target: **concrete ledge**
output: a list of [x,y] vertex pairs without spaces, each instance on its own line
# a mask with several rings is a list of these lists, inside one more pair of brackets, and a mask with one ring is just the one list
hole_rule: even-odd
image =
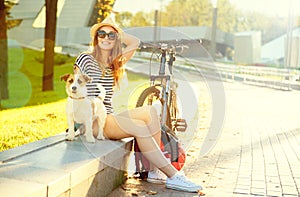
[[9,150],[0,153],[0,190],[1,196],[88,196],[107,196],[113,189],[122,184],[125,179],[130,154],[132,145],[132,139],[130,138],[118,141],[105,140],[101,141],[97,140],[95,144],[88,143],[83,136],[79,136],[74,142],[64,141],[64,134],[62,134]]

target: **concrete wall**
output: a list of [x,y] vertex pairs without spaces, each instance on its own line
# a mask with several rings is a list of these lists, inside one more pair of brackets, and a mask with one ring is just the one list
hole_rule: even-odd
[[132,147],[132,138],[128,138],[120,141],[102,140],[98,140],[93,144],[86,142],[85,137],[81,136],[77,137],[75,141],[65,141],[65,133],[37,141],[28,144],[4,151],[0,153],[0,186],[1,196],[53,197],[80,196],[94,196],[101,197],[107,196],[114,189],[120,185],[125,181]]

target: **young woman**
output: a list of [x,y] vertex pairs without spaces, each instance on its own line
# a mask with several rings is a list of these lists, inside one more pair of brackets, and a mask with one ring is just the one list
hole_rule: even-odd
[[191,192],[196,192],[202,189],[202,187],[191,182],[181,173],[176,170],[166,158],[161,151],[159,147],[161,136],[159,118],[154,107],[149,106],[145,106],[126,111],[119,114],[114,114],[112,103],[113,92],[114,86],[117,86],[124,71],[124,65],[134,54],[139,45],[139,39],[122,31],[109,16],[101,23],[96,24],[90,28],[91,44],[91,52],[83,53],[78,56],[75,64],[75,68],[80,70],[81,72],[90,76],[93,80],[87,86],[88,92],[88,96],[93,97],[99,94],[96,84],[100,83],[105,87],[106,95],[104,102],[108,114],[104,130],[104,134],[106,138],[118,140],[119,139],[130,137],[135,137],[140,149],[145,156],[152,164],[152,171],[149,172],[148,180],[152,182],[162,181],[166,182],[167,188]]

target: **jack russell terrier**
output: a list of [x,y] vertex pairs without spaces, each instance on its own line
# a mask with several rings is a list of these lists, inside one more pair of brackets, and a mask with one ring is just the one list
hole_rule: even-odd
[[105,88],[101,84],[97,84],[97,87],[100,91],[100,95],[95,98],[88,98],[86,85],[91,79],[89,76],[81,74],[66,74],[60,78],[66,82],[66,90],[68,97],[66,108],[67,119],[68,123],[68,133],[65,139],[70,141],[74,140],[75,136],[74,126],[75,122],[85,125],[85,136],[87,141],[92,143],[96,142],[93,133],[93,122],[96,120],[98,124],[98,131],[94,132],[99,134],[97,134],[97,139],[105,139],[103,134],[103,130],[107,114],[106,109],[103,103],[104,98],[106,93]]

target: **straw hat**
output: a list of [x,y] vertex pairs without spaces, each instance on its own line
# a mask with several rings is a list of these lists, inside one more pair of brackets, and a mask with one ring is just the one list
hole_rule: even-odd
[[98,29],[103,26],[110,26],[114,28],[117,32],[117,33],[121,34],[123,32],[122,29],[120,29],[114,20],[110,17],[111,16],[107,17],[100,23],[95,24],[91,27],[90,32],[91,39],[92,37],[93,39],[96,34]]

